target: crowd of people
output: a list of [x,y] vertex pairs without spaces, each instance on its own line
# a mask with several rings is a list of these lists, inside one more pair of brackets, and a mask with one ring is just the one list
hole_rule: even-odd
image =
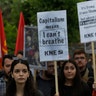
[[10,55],[8,54],[3,57],[2,64],[2,69],[0,72],[0,96],[92,96],[92,91],[96,89],[96,87],[93,88],[94,82],[94,76],[93,71],[92,60],[89,62],[87,58],[87,55],[84,50],[80,49],[74,51],[73,57],[68,60],[58,61],[57,60],[58,69],[57,67],[58,79],[58,94],[56,93],[55,89],[55,78],[54,65],[54,61],[48,61],[47,64],[47,70],[39,70],[38,74],[36,76],[36,81],[34,81],[34,77],[30,69],[27,59],[23,57],[23,52],[21,51],[18,52],[16,56]]

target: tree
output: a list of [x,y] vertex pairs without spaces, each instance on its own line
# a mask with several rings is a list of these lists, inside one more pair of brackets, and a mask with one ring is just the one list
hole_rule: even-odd
[[20,10],[21,12],[21,3],[23,3],[19,1],[21,0],[0,0],[0,8],[1,8],[3,13],[4,27],[6,35],[8,49],[8,53],[13,54],[14,53],[16,38],[18,25]]
[[22,7],[24,9],[22,9],[25,15],[25,19],[28,25],[29,24],[37,25],[37,12],[47,11],[58,10],[67,10],[67,14],[68,30],[68,37],[69,43],[74,43],[78,42],[76,43],[80,42],[79,30],[78,25],[79,27],[78,23],[77,8],[77,3],[85,0],[29,0],[25,2],[23,2]]
[[9,53],[13,53],[14,51],[14,50],[16,39],[18,24],[20,11],[23,11],[24,15],[25,23],[27,25],[29,25],[34,24],[32,25],[37,26],[37,12],[57,10],[67,10],[67,17],[68,33],[68,38],[69,44],[76,43],[80,42],[79,30],[78,25],[77,6],[76,2],[77,3],[83,1],[87,1],[85,0],[0,0],[0,8],[2,9],[4,21],[4,25],[7,38],[7,42],[9,50]]

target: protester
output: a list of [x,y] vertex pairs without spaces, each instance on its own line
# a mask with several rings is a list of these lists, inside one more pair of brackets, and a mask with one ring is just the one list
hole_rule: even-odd
[[17,55],[16,56],[16,57],[21,58],[23,58],[23,51],[18,51]]
[[44,95],[45,96],[51,96],[50,92],[51,94],[51,89],[54,83],[54,62],[52,61],[48,61],[47,64],[47,70],[42,70],[42,73],[39,74],[39,76],[37,76],[37,85],[38,89],[42,91]]
[[3,68],[0,74],[0,96],[4,96],[4,95],[6,92],[6,88],[9,76],[10,72],[11,65],[13,61],[12,56],[13,55],[11,55],[7,54],[9,55],[4,55],[2,62],[2,66]]
[[94,76],[92,66],[91,67],[92,63],[89,67],[89,65],[87,61],[87,56],[84,50],[78,49],[77,51],[76,49],[73,55],[74,60],[77,64],[80,70],[80,72],[82,80],[86,82],[89,86],[92,92],[92,89],[93,91],[92,85],[94,81]]
[[61,71],[61,69],[63,65],[64,61],[57,61],[58,69],[57,67],[58,75],[59,75]]
[[12,64],[10,72],[11,72],[11,75],[9,79],[8,86],[6,92],[6,96],[43,96],[43,95],[40,91],[36,89],[33,78],[32,79],[32,74],[30,72],[29,65],[26,59],[25,61],[23,57],[23,59],[16,59],[16,57]]
[[51,92],[51,96],[91,96],[91,92],[88,85],[83,81],[81,80],[80,75],[79,69],[77,65],[74,61],[70,60],[68,60],[64,62],[62,67],[60,76],[58,81],[60,82],[58,82],[59,90],[58,94],[55,93],[55,88],[53,88]]

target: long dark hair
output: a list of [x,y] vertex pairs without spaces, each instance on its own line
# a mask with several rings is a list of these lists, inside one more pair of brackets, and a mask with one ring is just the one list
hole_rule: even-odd
[[60,96],[63,96],[64,95],[64,91],[63,88],[65,87],[63,87],[66,81],[64,80],[66,79],[64,73],[64,68],[65,66],[68,62],[73,64],[75,66],[76,70],[76,74],[73,80],[73,86],[72,84],[73,90],[72,88],[73,92],[73,96],[79,96],[76,94],[79,94],[79,88],[81,91],[81,81],[80,72],[78,67],[76,63],[72,60],[68,60],[64,62],[62,68],[61,67],[61,72],[59,80],[59,90]]
[[[35,96],[36,92],[36,87],[35,89],[34,81],[32,75],[30,71],[29,65],[27,61],[28,60],[17,59],[19,60],[14,60],[12,63],[10,72],[12,73],[16,64],[20,63],[26,65],[28,70],[30,73],[30,75],[25,84],[24,91],[24,96]],[[16,96],[16,84],[14,78],[10,77],[12,76],[10,75],[7,88],[6,92],[6,96]]]

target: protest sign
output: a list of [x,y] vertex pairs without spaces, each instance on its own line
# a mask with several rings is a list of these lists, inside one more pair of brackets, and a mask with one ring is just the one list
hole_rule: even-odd
[[24,29],[24,58],[25,56],[28,60],[28,61],[30,68],[39,69],[43,69],[43,70],[47,69],[47,67],[45,63],[46,62],[40,62],[39,56],[38,43],[38,36],[37,27],[29,26],[25,26]]
[[39,45],[40,57],[40,61],[51,61],[64,60],[68,59],[69,55],[68,54],[68,45],[67,30],[66,12],[66,10],[61,10],[63,11],[53,11],[43,12],[39,12],[37,13],[38,25],[38,35]]
[[[87,42],[89,43],[84,43],[84,48],[86,53],[91,54],[92,54],[92,49],[91,42]],[[94,50],[96,54],[96,42],[94,42]]]
[[[92,60],[93,64],[94,78],[94,82],[96,85],[96,76],[95,75],[96,71],[95,58],[94,41],[96,41],[96,1],[89,1],[85,2],[82,2],[77,4],[78,10],[79,24],[80,31],[81,41],[82,43],[87,42],[91,42],[91,46],[92,50],[91,53],[92,51]],[[96,91],[94,90],[93,89],[92,96],[96,96]],[[89,48],[90,50],[90,45]]]
[[96,41],[96,1],[86,1],[88,2],[83,2],[77,3],[78,13],[79,25],[80,33],[81,43],[87,42]]

